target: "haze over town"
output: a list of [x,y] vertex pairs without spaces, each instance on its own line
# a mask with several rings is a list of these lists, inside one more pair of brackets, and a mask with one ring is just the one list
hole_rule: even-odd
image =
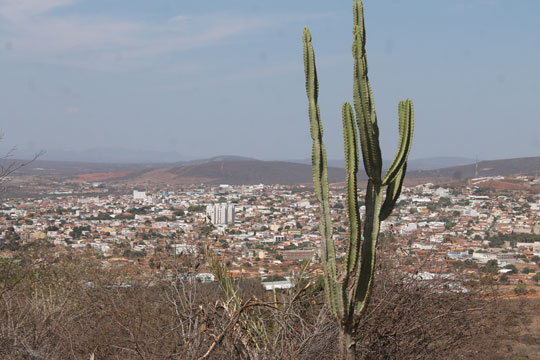
[[[302,64],[301,33],[305,25],[312,27],[321,83],[320,99],[329,158],[342,158],[340,105],[351,98],[350,20],[350,6],[324,1],[264,2],[238,1],[170,2],[82,0],[52,0],[34,1],[0,0],[0,65],[3,71],[0,86],[3,148],[18,147],[21,158],[43,149],[50,153],[42,158],[54,160],[56,151],[72,152],[90,149],[126,149],[167,154],[166,159],[201,158],[224,154],[249,156],[265,160],[308,158],[310,149]],[[479,0],[439,2],[425,0],[412,2],[383,0],[366,2],[370,77],[374,88],[385,159],[393,155],[396,139],[397,100],[411,96],[415,102],[417,129],[411,157],[450,156],[491,159],[539,155],[540,109],[536,106],[540,91],[540,24],[537,20],[540,4],[533,0],[515,2]]]

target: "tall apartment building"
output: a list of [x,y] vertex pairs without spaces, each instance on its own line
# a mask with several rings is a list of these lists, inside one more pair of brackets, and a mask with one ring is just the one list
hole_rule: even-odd
[[235,220],[235,209],[234,205],[223,203],[212,205],[207,206],[206,210],[206,214],[210,219],[212,223],[216,225],[229,224],[233,224]]
[[134,190],[133,193],[133,199],[136,200],[147,200],[148,197],[147,196],[146,192],[142,191]]

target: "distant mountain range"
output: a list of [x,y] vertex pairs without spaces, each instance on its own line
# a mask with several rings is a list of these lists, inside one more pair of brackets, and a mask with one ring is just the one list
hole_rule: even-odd
[[[290,185],[302,183],[310,184],[312,180],[312,174],[310,165],[279,161],[263,161],[249,158],[220,156],[215,158],[199,161],[195,161],[170,167],[153,169],[148,171],[137,172],[118,180],[136,183],[167,183],[172,184],[205,183],[240,185],[267,184],[275,184]],[[343,181],[345,174],[344,169],[334,168],[329,168],[328,173],[330,183]]]
[[[105,148],[96,148],[70,151],[53,149],[46,149],[40,159],[57,163],[62,162],[68,162],[73,164],[86,163],[108,164],[116,166],[121,165],[143,165],[155,164],[159,166],[166,164],[176,164],[199,163],[211,160],[218,160],[221,158],[229,160],[233,160],[252,159],[240,156],[219,156],[208,159],[200,159],[189,156],[183,155],[173,151],[168,152],[147,150],[138,150],[113,147],[107,147]],[[468,164],[475,163],[474,159],[459,157],[429,157],[431,158],[413,159],[409,160],[409,170],[428,170]],[[27,159],[34,157],[35,152],[28,150],[18,149],[11,154],[18,158]],[[328,159],[328,165],[332,167],[344,168],[344,160],[340,159]],[[311,158],[295,160],[273,160],[276,161],[296,163],[311,165]],[[0,154],[5,154],[11,151],[5,147],[4,149],[0,148]],[[387,167],[391,161],[385,160],[385,164]]]
[[[313,180],[310,164],[288,161],[264,161],[238,156],[219,156],[208,159],[156,164],[120,164],[49,161],[39,159],[17,171],[22,175],[57,175],[77,177],[84,181],[119,181],[133,183],[167,183],[176,184],[199,183],[219,183],[235,185],[240,184],[281,184],[286,185],[304,183],[309,184]],[[534,175],[540,172],[540,157],[536,157],[483,161],[470,164],[429,169],[436,164],[462,162],[471,159],[446,158],[411,160],[407,175],[407,179],[437,179],[441,181],[455,181],[475,177],[503,175],[503,176],[519,174]],[[344,182],[344,169],[340,167],[329,167],[329,182]],[[360,170],[358,180],[366,180],[365,174]],[[414,170],[419,167],[424,169]]]
[[[53,149],[46,149],[40,158],[41,160],[70,162],[76,163],[122,164],[173,163],[173,162],[193,160],[193,157],[187,157],[173,151],[168,152],[145,150],[137,150],[113,147],[107,147],[103,148],[96,148],[70,151]],[[21,149],[13,152],[13,155],[19,158],[32,158],[35,152],[29,150]],[[0,149],[0,155],[9,152],[9,149]]]
[[[432,158],[410,159],[408,162],[408,171],[421,170],[429,170],[470,164],[476,163],[474,159],[459,157],[430,157]],[[330,159],[328,161],[328,165],[333,167],[344,168],[344,160]],[[311,164],[311,159],[303,159],[299,160],[289,160],[292,162],[306,164]],[[383,160],[384,166],[386,168],[391,164],[391,160]]]
[[520,174],[530,176],[540,174],[540,157],[527,157],[523,158],[517,158],[496,160],[482,161],[472,164],[429,170],[418,170],[410,173],[408,176],[424,177],[429,178],[445,178],[458,180],[477,177],[496,176],[507,176]]

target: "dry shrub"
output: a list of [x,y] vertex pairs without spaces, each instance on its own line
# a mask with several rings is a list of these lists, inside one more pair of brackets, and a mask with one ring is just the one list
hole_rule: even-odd
[[367,311],[360,321],[358,351],[361,358],[370,359],[388,358],[393,359],[434,359],[449,358],[456,359],[481,358],[483,349],[478,347],[478,340],[487,335],[495,319],[495,315],[498,311],[498,303],[495,289],[488,286],[464,287],[465,280],[459,277],[447,274],[436,274],[425,272],[424,268],[431,263],[431,259],[427,258],[417,266],[413,274],[401,272],[395,264],[399,263],[394,252],[381,253],[377,269],[376,281]]
[[[0,260],[0,359],[89,359],[93,353],[95,359],[334,359],[339,351],[337,345],[338,329],[324,305],[324,297],[319,282],[277,294],[265,293],[257,282],[247,281],[240,286],[241,307],[234,312],[229,311],[228,301],[216,284],[201,284],[196,281],[150,278],[126,268],[104,267],[100,261],[83,258],[52,258],[38,263],[22,257],[16,260]],[[395,260],[388,253],[379,260],[375,286],[365,318],[361,319],[357,351],[360,359],[489,358],[480,353],[480,343],[490,347],[490,332],[501,311],[492,295],[476,290],[467,293],[451,291],[451,281],[424,282],[401,273],[395,267]]]

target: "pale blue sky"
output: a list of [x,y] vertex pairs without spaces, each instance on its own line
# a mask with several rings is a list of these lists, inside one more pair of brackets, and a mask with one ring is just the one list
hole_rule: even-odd
[[[310,144],[303,74],[301,33],[304,26],[310,26],[318,62],[321,108],[329,157],[342,157],[340,108],[343,101],[351,101],[352,73],[351,43],[352,1],[292,0],[257,1],[253,0],[0,0],[0,127],[4,134],[1,147],[17,146],[21,151],[47,149],[77,150],[100,147],[116,147],[174,152],[192,157],[232,154],[267,159],[289,159],[310,157]],[[392,157],[397,136],[397,101],[410,96],[415,101],[416,129],[411,157],[458,156],[487,159],[540,155],[540,0],[365,0],[365,6],[370,74],[379,119],[384,158]]]

